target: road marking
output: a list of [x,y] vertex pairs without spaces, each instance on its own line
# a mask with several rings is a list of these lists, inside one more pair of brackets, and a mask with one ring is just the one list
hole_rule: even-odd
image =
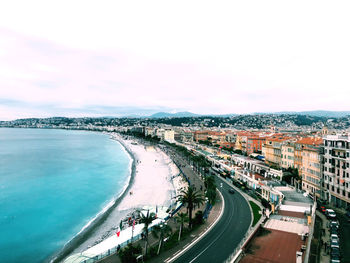
[[196,239],[189,244],[188,243],[187,247],[182,250],[175,256],[174,256],[170,259],[165,260],[166,263],[169,263],[175,260],[183,254],[189,249],[192,247],[204,237],[217,223],[221,218],[223,214],[225,206],[225,201],[223,197],[223,196],[220,191],[218,191],[222,199],[222,208],[220,214],[218,218],[215,222],[213,222],[211,226],[209,226],[208,230],[204,232],[204,234],[197,237],[197,239]]

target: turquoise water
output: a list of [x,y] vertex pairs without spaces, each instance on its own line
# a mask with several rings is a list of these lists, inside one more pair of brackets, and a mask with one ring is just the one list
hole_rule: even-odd
[[130,174],[130,158],[118,143],[112,140],[106,135],[91,132],[41,129],[14,129],[0,128],[0,262],[41,262],[47,259],[59,250],[114,198],[118,196],[126,184]]

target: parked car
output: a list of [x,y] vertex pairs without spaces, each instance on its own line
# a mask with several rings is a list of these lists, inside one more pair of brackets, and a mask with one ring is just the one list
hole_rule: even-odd
[[331,234],[331,238],[330,236],[331,242],[335,240],[335,241],[339,242],[339,238],[337,234]]
[[331,236],[333,234],[338,235],[338,229],[336,227],[332,227],[331,226],[330,231]]
[[339,226],[339,223],[336,221],[330,221],[329,225],[330,229],[333,227],[337,228],[338,230]]
[[326,210],[325,206],[321,205],[320,207],[319,205],[319,210],[323,213],[325,214]]
[[336,240],[331,240],[331,249],[336,248],[340,249],[339,248],[339,242]]
[[334,256],[338,256],[336,257],[340,258],[340,250],[341,249],[337,248],[333,247],[335,248],[331,248],[331,254],[330,252],[331,258]]
[[331,255],[331,259],[330,262],[333,263],[340,263],[341,261],[340,260],[340,256],[338,255]]
[[336,217],[336,212],[335,214],[334,210],[330,209],[326,209],[326,214],[327,218],[331,219],[335,219]]

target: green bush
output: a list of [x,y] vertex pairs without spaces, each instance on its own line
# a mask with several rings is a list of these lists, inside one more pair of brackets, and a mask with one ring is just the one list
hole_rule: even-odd
[[136,246],[136,247],[131,243],[129,243],[126,247],[120,250],[119,255],[120,258],[122,263],[136,263],[136,257],[140,254],[142,253],[142,249],[140,245]]
[[201,225],[203,222],[203,212],[201,211],[197,211],[196,213],[193,221],[194,225]]

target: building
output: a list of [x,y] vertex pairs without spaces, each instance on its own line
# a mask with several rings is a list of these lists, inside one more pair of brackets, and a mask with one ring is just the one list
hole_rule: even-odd
[[323,149],[322,148],[323,140],[320,138],[312,138],[303,138],[297,142],[302,145],[301,158],[302,156],[301,163],[301,169],[302,185],[302,189],[306,191],[313,197],[321,198],[321,189],[322,169],[321,162]]
[[324,137],[323,181],[324,193],[323,198],[327,199],[332,204],[338,207],[346,208],[350,207],[350,180],[349,176],[350,172],[350,138],[349,134],[339,135],[328,135]]
[[271,138],[266,138],[266,140],[262,147],[262,153],[265,158],[265,162],[270,165],[274,165],[275,166],[280,167],[282,163],[282,146],[284,142],[291,139],[290,137],[276,136],[275,136]]
[[253,136],[248,136],[247,139],[246,149],[247,155],[249,155],[253,153],[261,152],[262,150],[262,146],[265,142],[266,138],[265,137]]
[[205,141],[210,141],[213,145],[218,144],[220,145],[225,142],[225,139],[226,135],[224,132],[220,132],[212,131],[206,130],[208,131],[195,131],[194,134],[194,139],[196,142]]
[[294,147],[294,142],[284,142],[286,143],[282,144],[281,153],[282,153],[281,160],[281,167],[286,169],[292,167],[290,168],[294,168],[294,151],[295,145]]

